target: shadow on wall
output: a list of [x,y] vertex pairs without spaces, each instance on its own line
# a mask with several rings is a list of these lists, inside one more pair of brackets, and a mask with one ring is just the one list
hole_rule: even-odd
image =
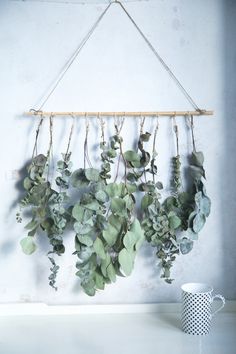
[[224,42],[225,46],[224,51],[224,61],[225,65],[224,74],[224,78],[225,82],[224,87],[224,99],[225,105],[223,118],[225,122],[224,127],[225,127],[224,134],[223,160],[221,174],[221,183],[219,192],[221,195],[222,230],[221,231],[224,267],[225,275],[223,281],[225,292],[225,296],[229,299],[236,299],[236,293],[235,279],[236,259],[236,178],[236,94],[236,78],[235,74],[236,70],[236,48],[235,44],[236,32],[236,4],[235,0],[223,1],[224,11],[223,25],[224,27]]

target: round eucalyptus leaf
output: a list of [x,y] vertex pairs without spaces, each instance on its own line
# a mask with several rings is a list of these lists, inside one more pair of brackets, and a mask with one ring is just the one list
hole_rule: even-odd
[[77,205],[76,203],[72,210],[72,215],[74,218],[75,219],[80,222],[83,220],[84,211],[85,211],[84,207],[83,207],[78,203]]
[[143,210],[147,209],[149,205],[151,205],[153,201],[153,197],[151,195],[147,194],[145,194],[141,201],[141,206],[142,210]]
[[112,263],[110,263],[107,268],[107,275],[110,280],[110,281],[115,282],[116,280],[116,271]]
[[103,190],[99,190],[101,191],[96,192],[95,196],[97,200],[103,203],[108,202],[109,198],[108,194],[104,191]]
[[106,259],[106,255],[104,246],[102,240],[98,237],[97,237],[93,244],[94,251],[95,251],[98,256],[102,259]]
[[22,246],[22,250],[26,255],[30,255],[35,252],[36,248],[36,246],[34,242],[32,237],[30,236],[28,236],[24,238],[20,241],[21,248]]
[[144,142],[148,142],[150,140],[151,134],[148,132],[145,133],[140,135],[140,140]]
[[194,217],[193,222],[193,230],[195,233],[199,233],[203,227],[206,221],[206,219],[205,215],[201,213],[196,213],[198,214]]
[[198,152],[193,152],[192,155],[192,160],[193,164],[199,167],[202,167],[204,162],[204,156],[202,152],[200,151]]
[[85,175],[88,180],[92,182],[98,182],[99,180],[99,171],[93,168],[89,168],[85,170]]
[[136,152],[132,150],[129,150],[125,152],[124,155],[125,159],[130,162],[138,162],[140,161],[140,157]]
[[71,176],[71,183],[74,188],[79,188],[87,186],[89,182],[88,181],[85,176],[84,170],[81,168],[79,169],[74,171]]
[[91,237],[85,234],[79,234],[81,235],[77,235],[77,238],[80,242],[81,243],[86,246],[91,247],[93,245],[93,241]]
[[125,275],[128,276],[132,273],[133,268],[134,264],[135,253],[127,250],[128,249],[124,248],[119,252],[118,258],[121,268]]
[[175,213],[171,215],[168,218],[170,228],[175,230],[176,229],[181,225],[181,220]]
[[185,238],[186,239],[182,239],[180,245],[180,249],[181,253],[185,255],[186,254],[187,254],[192,250],[194,242],[193,244],[193,241]]
[[111,211],[115,214],[121,216],[125,216],[127,214],[126,209],[126,203],[123,199],[119,198],[114,198],[113,200],[112,198],[111,205]]

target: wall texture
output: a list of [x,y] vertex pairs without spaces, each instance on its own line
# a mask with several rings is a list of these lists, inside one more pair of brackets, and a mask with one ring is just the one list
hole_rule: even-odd
[[[137,260],[133,274],[128,278],[121,279],[91,299],[82,293],[74,275],[76,259],[71,256],[73,249],[73,235],[68,235],[65,241],[69,250],[60,262],[63,266],[58,279],[59,292],[55,292],[48,287],[47,280],[49,264],[45,255],[46,239],[38,240],[38,252],[30,257],[23,255],[18,242],[24,235],[23,226],[15,224],[18,198],[21,194],[20,182],[22,168],[30,157],[32,151],[36,119],[23,117],[21,113],[33,107],[37,108],[57,75],[78,44],[105,6],[97,4],[87,5],[30,1],[4,1],[0,1],[0,83],[1,87],[0,172],[0,302],[41,301],[49,303],[126,303],[178,301],[180,293],[179,288],[182,283],[190,281],[208,282],[229,299],[236,299],[236,283],[235,279],[236,257],[235,217],[236,205],[235,175],[236,171],[235,158],[236,149],[234,141],[236,124],[235,79],[236,49],[234,45],[236,32],[235,23],[236,1],[210,0],[189,1],[185,0],[164,0],[132,2],[125,5],[142,29],[201,107],[215,110],[214,118],[196,118],[195,125],[198,148],[205,152],[208,192],[213,202],[211,215],[193,251],[188,255],[179,257],[173,270],[174,284],[170,286],[160,280],[153,251],[147,246],[143,247]],[[165,72],[117,5],[112,5],[107,15],[54,94],[45,106],[45,110],[119,110],[190,109],[189,105]],[[159,176],[168,188],[169,160],[175,151],[171,125],[168,119],[161,120],[158,138],[159,164]],[[69,120],[57,119],[54,125],[54,153],[58,156],[65,148],[70,126]],[[76,126],[76,133],[73,137],[74,167],[82,165],[82,148],[84,132],[84,121],[80,120]],[[123,130],[126,147],[131,147],[138,130],[137,120],[127,119]],[[183,120],[179,118],[181,154],[184,156],[191,151],[190,139]],[[98,152],[97,145],[99,134],[97,123],[95,119],[91,123],[90,154],[95,164]],[[48,139],[48,130],[45,126],[40,139],[41,152],[46,150]],[[153,129],[153,122],[148,119],[146,129]],[[108,124],[108,133],[113,133],[111,119]]]

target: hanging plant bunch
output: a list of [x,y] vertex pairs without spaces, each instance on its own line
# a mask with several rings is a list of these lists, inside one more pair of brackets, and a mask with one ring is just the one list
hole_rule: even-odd
[[[152,174],[152,181],[148,181],[140,185],[140,189],[145,192],[141,202],[141,206],[143,213],[143,217],[142,226],[144,230],[146,239],[152,246],[156,248],[156,254],[160,262],[163,273],[161,277],[165,278],[166,282],[170,283],[173,279],[170,279],[170,269],[177,253],[178,253],[178,247],[176,242],[175,231],[179,226],[180,220],[173,210],[166,210],[165,205],[161,203],[161,195],[160,191],[163,189],[163,185],[160,181],[156,182],[157,169],[156,162],[157,154],[155,146],[156,144],[156,139],[158,128],[158,121],[154,133],[152,155],[150,167],[147,171]],[[179,182],[179,168],[175,170],[175,175],[174,179]]]
[[205,225],[206,219],[210,214],[211,208],[211,199],[207,196],[206,189],[203,182],[203,177],[205,180],[205,172],[203,164],[204,164],[204,154],[200,151],[196,152],[196,147],[194,135],[194,131],[193,116],[191,116],[190,122],[190,126],[192,135],[193,149],[192,155],[190,161],[190,173],[193,179],[193,195],[194,197],[193,210],[189,216],[188,225],[190,231],[193,235],[193,237],[197,238],[199,233]]
[[80,278],[82,288],[88,295],[93,296],[97,290],[103,290],[105,285],[116,281],[116,276],[127,276],[131,274],[133,267],[136,254],[143,240],[143,233],[141,229],[139,221],[133,217],[133,212],[135,201],[133,194],[137,187],[127,183],[125,175],[125,183],[109,182],[111,166],[115,162],[115,158],[120,154],[122,155],[122,138],[117,127],[116,135],[110,138],[109,144],[105,143],[103,134],[103,140],[100,145],[102,150],[101,156],[102,164],[100,170],[92,168],[76,170],[72,176],[73,186],[78,188],[86,186],[86,190],[82,195],[79,201],[74,207],[72,213],[75,220],[74,229],[76,233],[75,242],[76,254],[79,259],[76,266],[78,270],[76,274]]
[[[23,252],[30,256],[36,249],[36,245],[33,238],[38,234],[43,231],[47,236],[52,249],[48,253],[48,257],[51,263],[51,274],[49,277],[49,284],[55,289],[56,276],[59,269],[54,260],[53,253],[59,256],[65,252],[65,248],[63,244],[63,234],[70,218],[70,214],[65,206],[69,198],[65,192],[69,187],[69,178],[71,174],[70,170],[72,166],[70,160],[71,153],[62,154],[63,160],[58,161],[57,166],[57,170],[60,174],[56,179],[56,183],[59,187],[61,191],[56,191],[48,180],[50,157],[52,145],[52,119],[50,119],[50,145],[47,155],[40,154],[32,158],[31,162],[27,169],[28,175],[24,180],[23,186],[26,191],[26,196],[20,201],[20,209],[27,208],[31,214],[31,221],[25,227],[28,231],[28,235],[20,241]],[[39,128],[36,133],[36,139],[35,148],[37,143]],[[18,220],[20,215],[18,212],[17,216]],[[43,124],[41,120],[39,127]]]
[[[173,166],[172,189],[172,195],[168,197],[161,203],[160,200],[161,196],[158,190],[146,193],[142,200],[141,204],[144,214],[142,225],[145,231],[145,236],[147,240],[157,250],[156,254],[158,258],[163,272],[161,276],[168,284],[173,281],[170,276],[170,270],[176,258],[179,253],[186,254],[192,250],[193,246],[193,240],[197,240],[197,234],[203,226],[206,219],[210,212],[210,201],[207,195],[201,179],[204,175],[203,162],[203,154],[199,153],[193,152],[192,157],[192,163],[190,167],[194,180],[194,184],[192,190],[188,192],[182,190],[181,172],[181,163],[179,151],[178,128],[175,122],[174,131],[176,136],[177,154],[172,160]],[[153,151],[155,151],[155,137]],[[158,188],[158,183],[155,187]]]

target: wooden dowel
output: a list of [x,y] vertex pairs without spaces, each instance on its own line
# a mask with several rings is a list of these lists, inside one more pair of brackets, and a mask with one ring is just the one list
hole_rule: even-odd
[[34,110],[27,112],[24,113],[25,116],[41,115],[46,116],[78,116],[76,117],[83,116],[81,117],[88,116],[92,117],[103,116],[111,117],[116,116],[122,116],[137,117],[146,116],[144,117],[151,116],[169,116],[167,117],[174,116],[182,116],[191,115],[195,116],[212,115],[215,113],[212,110],[208,111],[207,110],[195,111],[163,111],[157,112],[159,111],[143,112],[53,112],[33,111]]

